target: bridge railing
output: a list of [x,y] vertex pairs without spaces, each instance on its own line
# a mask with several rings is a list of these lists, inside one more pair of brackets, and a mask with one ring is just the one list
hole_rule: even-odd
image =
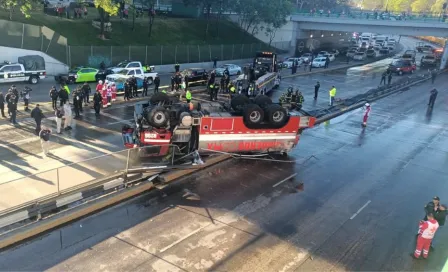
[[369,11],[361,12],[359,11],[347,13],[337,12],[336,13],[325,11],[324,10],[321,14],[319,10],[315,11],[296,10],[293,14],[294,15],[304,16],[309,17],[313,17],[349,19],[379,20],[392,21],[418,21],[431,23],[436,22],[444,22],[448,23],[447,17],[440,13],[413,13],[405,16],[397,13],[386,13]]

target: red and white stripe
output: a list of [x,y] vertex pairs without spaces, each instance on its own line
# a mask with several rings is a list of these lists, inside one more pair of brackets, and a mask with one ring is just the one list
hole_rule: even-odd
[[269,133],[263,134],[259,133],[261,134],[202,134],[199,136],[199,140],[202,141],[241,141],[262,140],[295,140],[297,135],[295,134],[287,134]]

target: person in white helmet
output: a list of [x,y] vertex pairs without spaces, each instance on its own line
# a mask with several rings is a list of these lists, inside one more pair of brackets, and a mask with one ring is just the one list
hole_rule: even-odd
[[362,126],[365,127],[367,126],[367,121],[371,111],[371,107],[369,103],[366,103],[364,107],[364,111],[363,120]]

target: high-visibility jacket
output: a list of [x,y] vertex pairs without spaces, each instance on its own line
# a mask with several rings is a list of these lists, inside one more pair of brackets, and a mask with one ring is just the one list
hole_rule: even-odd
[[336,88],[331,88],[333,89],[330,89],[329,93],[330,97],[335,97],[336,95],[336,90],[337,92]]
[[215,88],[214,87],[214,84],[210,84],[209,87],[211,89]]
[[70,94],[70,90],[68,86],[66,85],[63,87],[64,89],[67,93],[68,94]]
[[233,86],[230,87],[230,92],[235,93],[236,92],[236,88]]
[[185,96],[187,100],[191,100],[192,99],[192,95],[190,91],[189,90],[187,91]]
[[166,93],[166,90],[162,90],[162,93]]

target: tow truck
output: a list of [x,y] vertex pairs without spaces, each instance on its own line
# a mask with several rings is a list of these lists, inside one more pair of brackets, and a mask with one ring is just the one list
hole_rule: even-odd
[[253,66],[246,70],[250,71],[241,75],[234,81],[235,86],[242,86],[243,90],[248,88],[251,83],[254,87],[254,92],[252,92],[253,97],[259,94],[267,95],[266,94],[279,87],[281,79],[280,72],[278,71],[277,58],[277,54],[272,52],[257,52],[252,65]]
[[238,154],[254,154],[258,156],[268,154],[287,154],[298,144],[303,130],[314,126],[316,118],[307,116],[301,116],[298,112],[290,111],[275,103],[267,96],[261,95],[251,99],[244,95],[236,95],[228,102],[214,102],[200,103],[195,101],[189,104],[181,102],[163,93],[156,93],[147,101],[138,102],[134,107],[134,116],[135,126],[124,125],[122,129],[122,134],[124,146],[134,150],[135,158],[162,158],[185,157],[192,154],[208,155],[217,153]]

